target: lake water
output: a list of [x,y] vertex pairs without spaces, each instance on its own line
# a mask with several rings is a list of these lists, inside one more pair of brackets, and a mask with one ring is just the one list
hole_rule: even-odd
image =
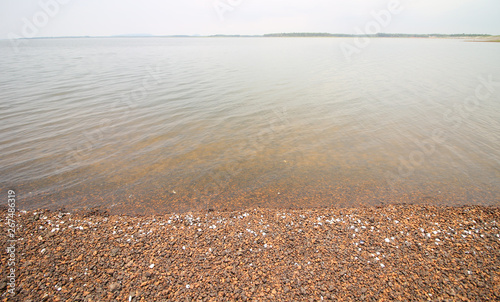
[[341,49],[342,43],[355,44],[353,39],[322,38],[96,38],[92,39],[53,39],[25,40],[15,53],[9,41],[0,41],[0,186],[2,190],[15,189],[21,209],[102,207],[118,213],[156,213],[272,207],[287,208],[367,206],[389,203],[403,203],[500,205],[500,43],[476,43],[445,39],[374,39],[347,60]]

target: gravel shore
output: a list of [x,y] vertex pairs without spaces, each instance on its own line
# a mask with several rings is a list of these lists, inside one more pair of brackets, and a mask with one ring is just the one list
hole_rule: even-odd
[[[159,216],[131,216],[109,215],[101,212],[71,213],[43,210],[17,213],[15,219],[18,226],[15,235],[15,265],[9,267],[8,238],[6,211],[1,212],[2,237],[1,301],[222,301],[226,300],[301,301],[382,301],[386,300],[409,301],[500,301],[500,209],[487,207],[439,207],[416,205],[390,205],[377,208],[328,208],[300,210],[252,209],[246,211],[170,214]],[[15,295],[9,294],[9,270],[15,267]]]

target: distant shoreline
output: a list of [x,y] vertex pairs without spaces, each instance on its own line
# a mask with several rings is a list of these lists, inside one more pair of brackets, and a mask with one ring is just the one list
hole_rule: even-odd
[[469,42],[500,42],[500,36],[492,36],[488,37],[483,37],[478,39],[468,40],[466,41]]
[[[98,38],[412,38],[429,39],[448,38],[457,39],[472,39],[478,42],[500,42],[500,36],[485,34],[397,34],[379,33],[370,35],[366,34],[359,35],[353,34],[342,34],[320,33],[269,33],[271,34],[255,35],[227,35],[223,34],[209,35],[159,35],[139,34],[103,36],[73,36],[43,37],[21,38],[18,39],[53,39]],[[0,39],[1,40],[10,40],[8,39]]]

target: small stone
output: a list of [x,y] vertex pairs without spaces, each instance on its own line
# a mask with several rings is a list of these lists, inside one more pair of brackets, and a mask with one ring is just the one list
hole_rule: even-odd
[[111,248],[110,254],[113,258],[114,257],[119,253],[120,249],[118,248],[113,248],[112,250]]
[[109,287],[110,291],[113,292],[119,291],[121,288],[121,287],[120,283],[116,282],[112,283],[111,283]]

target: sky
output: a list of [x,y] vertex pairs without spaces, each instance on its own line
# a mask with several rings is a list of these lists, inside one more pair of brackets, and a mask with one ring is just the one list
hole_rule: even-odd
[[0,0],[0,39],[40,37],[75,36],[102,36],[132,34],[173,35],[198,35],[231,34],[258,35],[268,33],[297,32],[360,33],[416,33],[420,34],[433,33],[475,33],[500,34],[500,0],[494,0],[179,0],[8,0]]

